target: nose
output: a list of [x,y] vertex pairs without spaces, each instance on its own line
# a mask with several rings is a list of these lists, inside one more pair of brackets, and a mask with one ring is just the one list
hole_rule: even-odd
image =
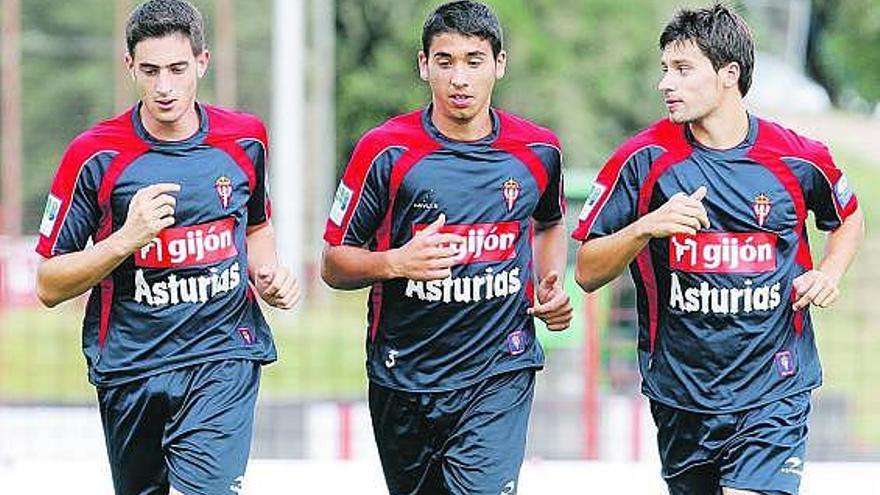
[[457,88],[463,88],[468,86],[465,67],[457,66],[459,67],[454,68],[452,73],[451,82],[452,85]]
[[669,70],[663,74],[663,76],[658,83],[657,89],[662,93],[666,93],[672,91],[673,87]]
[[172,80],[170,72],[165,70],[160,70],[157,79],[155,88],[156,92],[162,95],[167,95],[171,93],[172,89]]

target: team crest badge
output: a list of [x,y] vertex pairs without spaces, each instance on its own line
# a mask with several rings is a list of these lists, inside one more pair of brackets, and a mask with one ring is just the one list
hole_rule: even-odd
[[230,179],[225,176],[220,176],[215,182],[214,186],[220,200],[221,204],[224,209],[228,208],[230,201],[232,193],[232,184]]
[[509,212],[513,209],[514,205],[520,194],[521,188],[518,182],[514,179],[510,178],[503,183],[502,188],[503,197]]
[[753,204],[753,210],[756,216],[759,226],[763,227],[770,213],[772,205],[771,199],[765,193],[760,193],[755,198]]

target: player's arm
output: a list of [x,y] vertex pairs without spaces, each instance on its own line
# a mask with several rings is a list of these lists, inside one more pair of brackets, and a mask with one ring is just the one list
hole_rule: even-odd
[[792,283],[798,297],[792,307],[796,311],[811,304],[821,307],[827,307],[834,303],[840,296],[839,283],[852,261],[864,237],[865,228],[863,211],[858,207],[853,213],[849,215],[839,227],[828,234],[825,246],[824,256],[817,269],[811,270],[796,278]]
[[536,276],[539,282],[537,294],[538,304],[528,310],[528,313],[543,320],[549,330],[556,331],[564,330],[569,327],[573,314],[573,309],[570,303],[570,299],[564,289],[567,250],[566,245],[567,239],[564,222],[561,218],[552,222],[544,222],[536,221],[535,225],[534,252],[534,260]]
[[403,246],[385,251],[372,251],[358,246],[344,245],[333,246],[329,244],[325,245],[322,258],[322,278],[332,289],[351,290],[366,287],[376,282],[397,278],[406,278],[414,280],[432,280],[441,279],[451,276],[451,268],[456,262],[458,250],[455,246],[463,242],[462,236],[439,232],[445,223],[445,214],[440,214],[436,220],[426,228],[414,234],[413,238]]
[[708,217],[701,200],[706,197],[706,187],[701,187],[689,196],[683,193],[675,194],[659,208],[643,216],[622,229],[612,234],[587,240],[579,248],[577,254],[576,279],[579,285],[587,292],[595,291],[620,275],[623,271],[647,245],[651,239],[668,237],[675,234],[685,234],[692,235],[703,228],[709,227]]
[[137,250],[152,241],[158,232],[174,223],[175,198],[170,193],[181,190],[178,184],[156,184],[137,191],[130,202],[128,214],[124,226],[106,238],[81,251],[68,253],[45,259],[39,265],[37,275],[37,294],[43,304],[50,307],[82,294],[105,278],[120,264]]
[[248,271],[249,278],[259,295],[267,304],[280,309],[291,309],[296,305],[301,296],[301,290],[297,280],[286,267],[279,265],[276,250],[276,238],[273,225],[267,220],[262,223],[248,226],[246,232],[247,237]]

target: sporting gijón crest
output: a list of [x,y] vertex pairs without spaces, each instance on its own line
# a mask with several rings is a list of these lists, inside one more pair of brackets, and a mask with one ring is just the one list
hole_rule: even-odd
[[509,212],[513,210],[514,205],[520,194],[521,188],[518,182],[514,179],[510,178],[503,183],[502,188],[503,197],[506,205]]
[[760,193],[755,198],[752,207],[756,217],[759,226],[763,227],[770,213],[772,205],[771,199],[765,193]]
[[230,179],[225,176],[220,176],[215,182],[215,191],[217,192],[221,205],[224,210],[228,208],[232,193],[232,184]]

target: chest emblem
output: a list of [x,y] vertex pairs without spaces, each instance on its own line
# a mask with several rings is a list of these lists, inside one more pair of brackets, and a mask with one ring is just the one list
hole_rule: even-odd
[[771,211],[772,203],[771,198],[762,192],[755,197],[752,207],[753,211],[755,214],[759,226],[763,227]]
[[520,184],[514,179],[510,178],[503,183],[502,188],[503,197],[509,213],[513,208],[520,194],[521,188]]
[[225,176],[220,176],[215,182],[214,187],[216,191],[223,209],[227,209],[229,205],[232,193],[232,184],[230,179]]

